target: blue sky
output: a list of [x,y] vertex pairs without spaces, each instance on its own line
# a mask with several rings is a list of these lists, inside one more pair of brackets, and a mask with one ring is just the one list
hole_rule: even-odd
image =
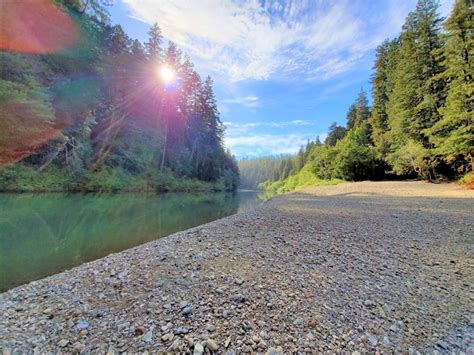
[[[218,0],[116,0],[110,10],[112,21],[121,25],[130,36],[144,42],[147,38],[146,32],[154,21],[159,24],[166,39],[174,41],[193,61],[201,76],[211,75],[215,83],[215,90],[222,121],[226,127],[225,145],[239,158],[295,153],[308,139],[313,140],[319,135],[323,140],[332,121],[344,125],[346,111],[362,87],[370,94],[370,79],[376,46],[386,38],[392,38],[398,34],[407,14],[415,8],[417,0],[379,0],[353,1],[307,0],[296,1],[284,0],[256,1]],[[449,14],[453,0],[442,0],[439,12],[444,16]]]

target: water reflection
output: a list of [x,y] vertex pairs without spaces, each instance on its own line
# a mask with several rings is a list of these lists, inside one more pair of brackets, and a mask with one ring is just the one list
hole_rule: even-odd
[[173,233],[221,218],[254,206],[259,202],[255,192],[242,192],[237,194],[225,193],[203,194],[166,194],[162,195],[132,194],[103,195],[25,194],[0,194],[0,291],[65,270],[72,267]]

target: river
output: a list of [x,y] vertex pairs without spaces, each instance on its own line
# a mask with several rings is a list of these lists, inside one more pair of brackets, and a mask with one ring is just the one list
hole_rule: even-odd
[[84,263],[163,237],[170,234],[206,223],[256,206],[260,201],[257,192],[240,191],[236,193],[209,193],[205,194],[169,193],[161,195],[147,194],[108,194],[102,195],[84,194],[0,194],[0,293],[16,286],[54,274]]

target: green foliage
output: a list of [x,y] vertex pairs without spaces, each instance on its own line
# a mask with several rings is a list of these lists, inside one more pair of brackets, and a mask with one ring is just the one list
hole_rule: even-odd
[[374,177],[378,163],[377,154],[375,148],[369,145],[364,127],[360,127],[355,129],[350,130],[344,139],[338,142],[334,148],[336,155],[333,162],[334,166],[331,170],[335,173],[331,178],[336,178],[353,181],[368,179]]
[[444,37],[446,44],[438,53],[446,70],[437,77],[446,81],[447,93],[445,105],[438,109],[442,117],[432,126],[424,131],[435,146],[434,152],[443,156],[445,160],[451,163],[474,156],[474,82],[473,78],[474,68],[474,13],[471,2],[464,0],[457,0],[455,4],[450,17],[446,22],[444,26],[446,30]]
[[[238,168],[234,157],[223,149],[223,130],[210,76],[204,80],[194,71],[192,62],[172,43],[165,49],[159,26],[154,24],[149,32],[149,39],[143,46],[139,41],[130,39],[119,25],[110,25],[103,0],[56,0],[57,5],[70,15],[80,28],[81,38],[74,48],[59,52],[40,55],[0,53],[0,106],[2,129],[0,133],[0,169],[7,167],[0,175],[0,189],[11,190],[58,189],[56,172],[62,172],[61,188],[71,191],[176,190],[196,190],[235,189],[238,184]],[[157,76],[160,64],[173,68],[179,78],[175,83],[168,85]],[[5,178],[11,176],[10,164],[19,164],[19,180]],[[45,184],[38,184],[35,179],[41,175]],[[31,181],[31,188],[25,182]]]
[[311,151],[309,158],[308,165],[316,177],[320,179],[362,180],[375,177],[379,164],[379,162],[375,148],[369,145],[367,139],[364,128],[360,127],[350,130],[343,139],[338,141],[335,146],[327,146],[317,147]]
[[295,173],[298,171],[298,167],[304,165],[304,156],[303,159],[303,164],[299,166],[298,161],[301,160],[301,155],[299,156],[287,156],[267,157],[252,159],[243,159],[238,162],[238,166],[241,177],[241,188],[250,189],[258,188],[259,185],[264,182],[273,182],[286,179],[290,175]]
[[372,131],[372,138],[374,145],[383,157],[389,151],[390,147],[387,137],[388,125],[388,112],[389,96],[393,90],[394,80],[393,76],[397,58],[397,51],[399,47],[399,40],[390,41],[386,40],[377,48],[376,60],[374,66],[375,72],[372,78],[372,89],[373,105],[369,121]]
[[292,191],[311,186],[318,186],[335,185],[343,181],[339,179],[332,179],[328,180],[317,178],[314,173],[310,170],[310,166],[307,165],[301,170],[295,174],[288,177],[286,179],[273,182],[268,181],[261,184],[260,187],[268,191],[278,193],[283,193]]
[[56,167],[51,167],[46,171],[40,172],[30,166],[22,164],[17,164],[14,166],[10,166],[4,169],[0,175],[0,191],[16,191],[33,192],[56,191],[64,191],[68,185],[70,177],[66,172],[61,170]]
[[414,172],[423,178],[430,178],[430,170],[434,168],[434,163],[431,158],[431,154],[430,150],[425,148],[419,143],[410,139],[406,144],[388,155],[387,159],[392,167],[394,173],[398,175],[406,175]]
[[329,131],[327,136],[324,142],[327,145],[331,146],[335,146],[338,141],[342,139],[343,139],[347,132],[346,128],[343,127],[336,124],[338,123],[334,122],[329,128]]

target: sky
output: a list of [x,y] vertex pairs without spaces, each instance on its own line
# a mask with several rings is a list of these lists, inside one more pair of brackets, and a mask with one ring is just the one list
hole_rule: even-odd
[[[226,128],[225,144],[238,159],[294,153],[309,140],[314,140],[318,135],[323,141],[331,123],[345,124],[346,111],[361,89],[365,90],[370,98],[370,80],[376,47],[385,39],[397,36],[408,13],[416,8],[416,0],[299,0],[242,1],[236,0],[115,0],[109,10],[112,22],[121,25],[130,37],[145,42],[150,25],[158,23],[166,40],[174,41],[193,61],[197,71],[202,77],[212,75],[220,116]],[[454,0],[441,0],[440,15],[448,16]]]

